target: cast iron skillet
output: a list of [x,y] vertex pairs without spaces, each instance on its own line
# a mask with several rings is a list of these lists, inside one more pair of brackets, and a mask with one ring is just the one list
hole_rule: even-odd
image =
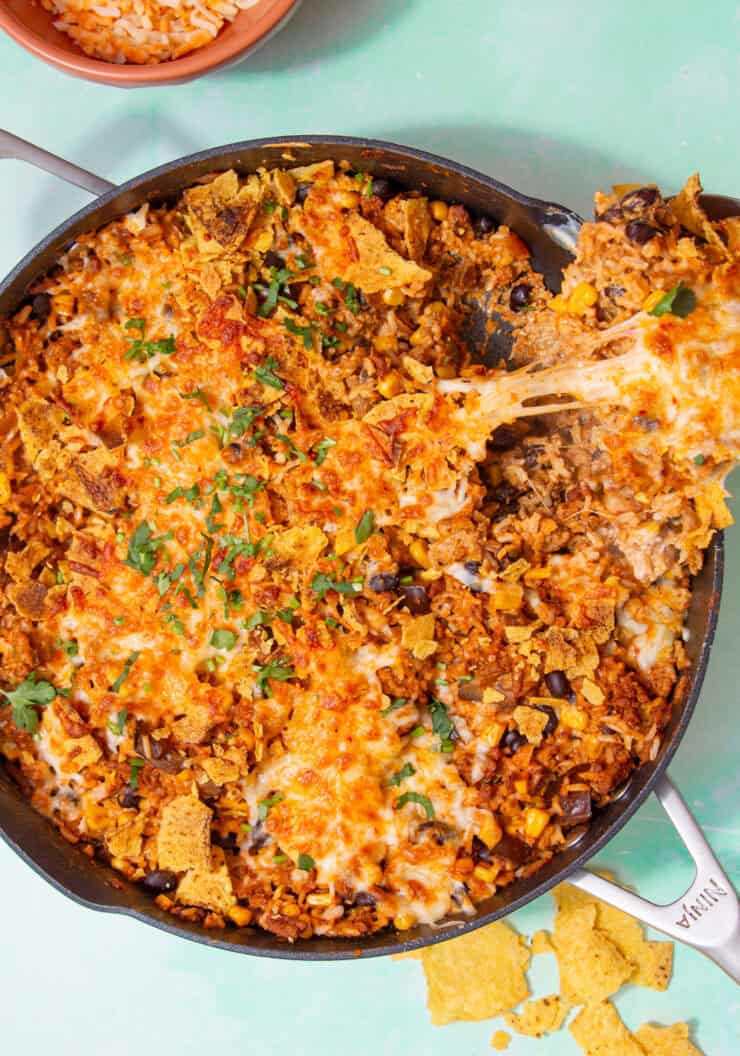
[[[441,941],[501,918],[566,879],[707,953],[734,978],[740,978],[740,913],[735,892],[665,771],[688,725],[701,688],[718,616],[723,566],[723,538],[717,534],[695,583],[688,619],[689,688],[676,708],[657,759],[634,772],[617,798],[597,814],[581,838],[530,879],[520,880],[477,907],[474,917],[454,916],[435,926],[421,926],[400,935],[392,930],[354,940],[319,938],[289,944],[270,934],[250,927],[214,933],[160,912],[149,894],[68,844],[45,819],[35,812],[0,766],[0,835],[19,856],[60,891],[90,908],[127,914],[178,936],[230,951],[299,960],[335,960],[398,953]],[[206,173],[233,168],[245,174],[261,166],[299,165],[330,158],[444,200],[463,204],[475,214],[485,214],[515,230],[531,248],[534,264],[553,291],[559,288],[562,268],[569,262],[582,220],[566,208],[527,197],[474,170],[428,153],[378,141],[325,136],[254,140],[204,151],[154,169],[118,187],[1,131],[0,156],[23,158],[101,196],[58,227],[33,249],[0,285],[0,319],[14,312],[22,303],[31,282],[43,274],[80,234],[93,230],[145,202],[172,199]],[[668,906],[656,906],[580,868],[624,826],[650,794],[655,791],[697,864],[696,878],[688,891]],[[730,199],[707,198],[706,204],[716,217],[740,211],[740,203]]]

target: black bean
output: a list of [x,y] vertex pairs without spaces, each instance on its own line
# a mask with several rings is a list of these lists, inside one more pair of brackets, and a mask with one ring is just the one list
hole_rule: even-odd
[[519,494],[517,489],[507,482],[502,482],[491,490],[491,498],[496,502],[507,505],[512,503],[518,498]]
[[474,575],[478,573],[480,566],[480,562],[471,560],[464,562],[464,569]]
[[612,300],[616,300],[625,294],[626,290],[622,287],[617,285],[609,285],[604,288],[604,292],[607,297]]
[[503,750],[513,755],[521,747],[527,743],[527,738],[516,730],[508,730],[504,735],[500,743]]
[[218,832],[211,832],[211,843],[235,854],[239,849],[237,838],[235,833],[231,832],[224,835]]
[[520,440],[520,432],[511,425],[504,424],[497,427],[493,432],[489,441],[490,446],[495,450],[501,451],[510,449]]
[[312,186],[311,182],[303,182],[298,184],[296,192],[296,202],[300,204],[304,203],[309,192]]
[[264,258],[264,263],[267,267],[281,269],[283,268],[284,262],[281,256],[273,250],[266,251]]
[[562,826],[574,825],[590,819],[592,815],[591,793],[583,790],[569,793],[559,798],[563,814],[559,821]]
[[503,858],[517,866],[522,865],[528,858],[530,854],[530,848],[525,842],[514,836],[508,834],[504,834],[498,844],[494,847],[492,852],[494,856]]
[[252,828],[249,837],[249,853],[253,855],[263,848],[270,841],[270,835],[265,829],[262,821],[258,821]]
[[571,687],[568,679],[563,671],[558,670],[547,673],[545,676],[545,683],[550,694],[555,697],[562,698],[567,698],[571,692]]
[[597,215],[596,218],[597,222],[615,223],[622,219],[623,215],[620,206],[616,205],[606,210],[602,213]]
[[659,419],[651,418],[645,415],[638,415],[633,418],[633,423],[637,426],[649,432],[656,431],[660,425]]
[[511,290],[509,298],[509,305],[512,311],[519,311],[528,306],[530,302],[530,296],[532,291],[532,287],[525,283],[519,283]]
[[626,226],[625,231],[629,240],[639,245],[644,245],[659,234],[659,230],[652,225],[639,220],[632,220]]
[[51,295],[45,292],[41,292],[33,297],[30,316],[42,324],[46,322],[51,312]]
[[387,201],[394,197],[398,190],[395,184],[389,179],[381,177],[377,177],[372,180],[372,195],[379,197],[382,201]]
[[421,585],[413,584],[401,586],[400,591],[406,605],[410,612],[415,615],[423,615],[430,612],[430,601],[425,587]]
[[474,835],[472,842],[472,856],[475,863],[481,862],[491,862],[491,852],[488,847],[478,836]]
[[481,238],[495,230],[497,225],[493,219],[485,215],[480,215],[473,220],[473,230],[476,237]]
[[542,736],[545,738],[550,736],[555,730],[558,724],[558,718],[554,709],[546,705],[537,705],[535,709],[542,712],[548,716],[548,721],[542,732]]
[[141,798],[142,797],[127,785],[125,788],[120,791],[117,797],[117,800],[120,806],[126,808],[138,809]]
[[628,211],[635,212],[640,211],[654,205],[658,197],[658,192],[656,188],[652,187],[643,187],[638,189],[627,192],[621,199],[621,204],[622,208]]
[[370,589],[374,592],[379,593],[393,592],[398,589],[399,581],[399,576],[395,573],[379,573],[370,577],[369,582]]
[[173,891],[177,886],[178,881],[176,874],[169,870],[156,870],[151,872],[144,878],[143,885],[148,889],[157,893],[163,893]]
[[358,891],[354,893],[354,895],[344,903],[350,906],[360,907],[375,906],[377,901],[375,897],[369,892]]

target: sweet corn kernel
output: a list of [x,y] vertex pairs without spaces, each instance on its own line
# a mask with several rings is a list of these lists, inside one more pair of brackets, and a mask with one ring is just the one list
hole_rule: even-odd
[[433,569],[426,569],[418,575],[419,580],[424,583],[430,583],[435,581],[441,577],[443,573],[441,571]]
[[585,314],[587,308],[594,305],[598,298],[598,293],[596,289],[592,284],[585,282],[581,282],[575,287],[568,300],[568,308],[571,313],[581,315]]
[[473,871],[473,876],[482,881],[488,883],[494,883],[497,877],[498,871],[495,867],[478,864]]
[[122,858],[116,857],[111,857],[110,862],[111,866],[118,871],[124,871],[126,868],[126,862]]
[[385,334],[383,335],[377,335],[374,339],[375,348],[380,352],[389,352],[394,350],[397,346],[397,339],[395,335],[391,334]]
[[648,295],[643,302],[642,306],[642,310],[647,313],[651,312],[657,305],[664,296],[664,290],[655,290]]
[[444,379],[450,379],[456,377],[457,372],[453,364],[449,363],[441,363],[436,368],[436,373],[439,378]]
[[245,907],[237,905],[231,908],[228,913],[229,919],[238,926],[241,927],[247,926],[251,922],[252,916],[251,911]]
[[360,196],[358,192],[352,191],[339,190],[334,193],[333,198],[336,203],[341,207],[348,209],[356,209],[360,203]]
[[435,201],[431,203],[430,208],[432,216],[438,222],[444,221],[447,217],[449,212],[449,207],[444,201]]
[[483,821],[479,828],[478,836],[487,847],[491,849],[495,847],[501,840],[503,833],[500,825],[492,815],[488,815]]
[[493,723],[484,730],[482,737],[485,743],[490,747],[497,747],[502,737],[506,727],[502,723],[496,722]]
[[514,780],[514,788],[518,795],[523,796],[527,794],[528,790],[528,782],[526,778]]
[[561,724],[571,729],[581,731],[587,726],[587,715],[583,710],[573,705],[567,704],[561,708],[560,715],[560,720]]
[[401,290],[397,288],[393,288],[389,289],[386,289],[382,295],[382,299],[385,304],[389,306],[396,307],[402,305],[405,300],[405,296]]
[[401,912],[394,917],[393,922],[394,925],[397,930],[402,931],[408,930],[414,926],[416,922],[416,918],[413,914],[406,912]]
[[314,907],[325,907],[331,905],[333,901],[332,895],[328,892],[315,892],[308,895],[306,899],[307,904]]
[[420,540],[415,540],[409,548],[409,552],[412,559],[416,564],[423,568],[430,568],[430,563],[426,544]]
[[354,528],[343,528],[338,531],[335,538],[334,551],[339,557],[350,551],[357,545]]
[[386,398],[391,398],[401,392],[403,386],[401,377],[396,373],[393,372],[384,376],[378,383],[377,388],[379,393]]
[[425,316],[438,316],[444,314],[446,310],[446,306],[444,302],[440,300],[436,300],[427,305],[425,312]]
[[174,900],[170,898],[165,894],[161,894],[155,897],[155,904],[160,908],[166,911],[170,909],[174,904]]
[[64,316],[72,316],[74,313],[74,308],[75,300],[73,294],[64,292],[54,295],[53,300],[53,307],[57,315]]
[[533,807],[526,810],[524,817],[524,830],[525,834],[528,838],[535,839],[539,837],[548,823],[550,816],[546,810]]
[[418,346],[424,343],[425,339],[424,329],[420,327],[410,336],[410,343],[414,346]]
[[9,501],[11,497],[11,489],[8,476],[5,472],[0,472],[0,506],[6,505]]
[[551,309],[559,314],[564,314],[568,312],[568,302],[559,294],[552,298],[549,304],[550,309]]

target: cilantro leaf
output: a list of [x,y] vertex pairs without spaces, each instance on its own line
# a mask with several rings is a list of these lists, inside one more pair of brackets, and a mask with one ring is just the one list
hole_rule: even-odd
[[293,667],[278,660],[261,666],[255,665],[254,669],[257,673],[256,684],[268,698],[272,696],[272,692],[269,682],[270,680],[281,681],[287,681],[296,676]]
[[449,715],[447,707],[443,702],[432,696],[430,700],[429,708],[432,720],[432,729],[440,738],[440,751],[449,752],[453,750],[453,741],[457,736],[457,731]]
[[201,388],[199,387],[189,393],[179,392],[179,396],[183,399],[186,400],[196,399],[204,405],[208,411],[212,410],[211,406],[207,397]]
[[142,758],[132,758],[129,760],[130,768],[129,787],[133,790],[137,790],[139,783],[139,771],[146,765],[146,761]]
[[356,541],[359,544],[366,542],[374,530],[375,526],[374,514],[372,510],[368,510],[363,515],[356,527],[354,532]]
[[416,773],[416,769],[411,763],[407,762],[403,767],[388,779],[387,783],[388,787],[399,786],[405,778],[412,776]]
[[237,642],[237,635],[232,631],[228,629],[218,629],[213,631],[211,636],[210,643],[215,649],[231,650]]
[[428,819],[433,819],[435,816],[435,810],[430,800],[427,796],[411,791],[402,794],[395,802],[394,809],[398,810],[410,802],[420,805],[424,810]]
[[696,308],[697,301],[696,294],[681,281],[677,285],[665,293],[658,303],[650,310],[649,314],[658,317],[668,313],[684,319]]
[[52,702],[57,694],[57,690],[50,682],[37,678],[36,673],[32,673],[13,690],[0,690],[0,692],[12,706],[12,717],[16,727],[33,735],[37,732],[39,723],[38,708],[45,706]]
[[129,542],[128,551],[125,564],[147,577],[150,574],[155,564],[157,552],[163,543],[173,538],[173,532],[169,531],[163,535],[156,538],[152,536],[151,528],[147,521],[142,521],[133,534]]
[[275,368],[280,367],[278,362],[273,356],[268,356],[263,364],[254,370],[254,378],[263,385],[271,387],[281,391],[285,388],[285,384],[283,380],[274,373]]
[[405,706],[407,702],[407,698],[399,698],[394,699],[388,706],[381,710],[381,714],[385,716]]
[[313,336],[315,328],[311,325],[301,326],[288,317],[284,322],[285,329],[293,335],[302,337],[304,346],[309,352],[313,347]]
[[349,581],[337,581],[324,573],[318,572],[314,576],[311,582],[311,588],[318,596],[321,601],[329,591],[336,591],[337,593],[354,596],[360,592],[361,588],[353,582]]
[[258,817],[260,821],[264,821],[266,818],[271,808],[284,800],[284,793],[280,792],[275,792],[258,803]]
[[298,855],[297,864],[298,868],[307,872],[309,872],[315,868],[315,860],[309,855],[302,853]]
[[132,668],[141,655],[139,651],[134,651],[125,662],[121,673],[111,686],[109,687],[109,691],[115,693],[119,692],[123,683],[129,675]]
[[336,441],[330,438],[325,437],[316,445],[315,452],[315,462],[316,466],[322,465],[327,455],[330,448],[336,445]]
[[237,408],[232,412],[231,419],[227,427],[229,435],[235,438],[239,438],[243,436],[255,420],[257,418],[264,413],[264,407],[257,405],[248,406]]
[[114,720],[108,720],[107,725],[108,729],[114,734],[119,736],[123,735],[125,729],[125,725],[128,713],[126,708],[122,708],[117,714]]

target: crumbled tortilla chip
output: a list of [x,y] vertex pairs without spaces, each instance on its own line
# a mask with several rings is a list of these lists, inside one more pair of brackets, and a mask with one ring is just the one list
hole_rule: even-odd
[[595,905],[586,905],[581,907],[557,911],[552,939],[558,962],[561,990],[564,997],[573,1004],[600,1001],[616,992],[632,975],[635,966],[623,956],[613,942],[604,934],[595,929],[596,909]]
[[193,869],[187,872],[178,885],[176,896],[178,901],[190,905],[194,905],[224,913],[228,912],[236,902],[228,869],[225,864],[216,870],[208,871]]
[[411,356],[406,355],[402,357],[403,368],[408,376],[421,385],[430,385],[434,379],[434,371],[432,367],[423,363]]
[[49,546],[34,538],[20,551],[16,552],[8,551],[5,562],[5,570],[13,580],[20,582],[30,578],[35,568],[49,552]]
[[66,767],[72,772],[80,772],[88,766],[98,761],[102,755],[102,751],[96,740],[91,735],[87,734],[79,738],[72,738],[66,741],[67,752]]
[[210,726],[210,718],[209,711],[204,705],[188,701],[184,706],[185,714],[172,723],[172,734],[178,743],[185,744],[197,744],[203,740]]
[[607,1000],[602,1002],[586,1005],[570,1025],[569,1030],[586,1056],[644,1056],[644,1052],[622,1022],[613,1004]]
[[366,293],[378,293],[390,288],[409,286],[418,287],[427,282],[431,276],[429,272],[395,252],[388,244],[382,232],[372,224],[356,213],[350,212],[346,217],[346,224],[357,251],[356,259],[345,266],[341,278],[346,282],[350,282]]
[[12,583],[7,585],[5,589],[5,595],[20,615],[34,621],[40,620],[44,615],[48,588],[38,581],[28,581],[21,583]]
[[182,198],[188,224],[195,238],[200,256],[204,262],[237,251],[245,240],[258,209],[263,192],[259,177],[249,176],[240,188],[238,176],[233,170],[228,170],[206,184],[193,187],[184,193]]
[[595,925],[617,948],[624,957],[635,966],[629,981],[638,985],[662,991],[667,988],[672,971],[673,946],[671,942],[646,940],[642,926],[636,919],[569,884],[560,884],[552,892],[559,910],[566,912],[589,905],[595,907],[596,912]]
[[40,453],[53,445],[63,421],[63,410],[45,400],[32,398],[20,405],[16,410],[20,435],[28,458],[31,463],[35,463]]
[[157,845],[158,849],[158,861],[161,868],[182,872],[190,869],[207,873],[209,861],[211,810],[193,795],[180,795],[163,807]]
[[403,213],[404,239],[410,258],[415,261],[420,261],[424,256],[433,225],[426,197],[403,199],[400,204]]
[[215,757],[211,757],[200,761],[200,765],[207,775],[210,780],[216,784],[220,785],[237,780],[240,772],[238,766],[233,761],[222,758]]
[[363,418],[364,422],[371,424],[397,417],[402,411],[416,411],[419,416],[431,410],[433,403],[432,393],[404,393],[381,402],[372,407]]
[[327,544],[328,539],[325,533],[317,526],[308,525],[289,529],[276,535],[271,544],[271,548],[278,559],[292,562],[302,565],[313,565],[320,554]]
[[665,1027],[659,1027],[648,1024],[644,1024],[632,1035],[648,1056],[702,1056],[701,1051],[693,1045],[689,1038],[689,1027],[684,1021]]
[[314,182],[331,179],[334,175],[334,163],[330,160],[324,161],[304,166],[295,167],[288,170],[293,179],[298,183]]
[[143,815],[132,818],[127,814],[118,818],[118,827],[105,834],[105,842],[107,850],[112,857],[123,858],[136,858],[141,854],[142,844],[142,833],[144,821]]
[[703,189],[700,180],[699,174],[695,173],[688,179],[680,192],[670,202],[671,211],[678,220],[688,231],[702,238],[720,250],[725,255],[728,251],[726,245],[709,219],[699,200]]
[[602,690],[592,681],[588,678],[584,678],[581,687],[581,693],[587,702],[597,707],[603,704],[605,698]]
[[547,932],[543,930],[539,930],[532,935],[530,943],[530,950],[532,955],[536,955],[555,952]]
[[521,705],[514,709],[512,716],[520,733],[524,735],[529,743],[536,745],[541,743],[544,730],[549,720],[549,716],[544,712],[532,707]]
[[96,512],[110,513],[123,505],[126,493],[119,470],[120,452],[110,450],[103,445],[91,451],[76,455],[69,460],[69,467],[58,482],[59,491],[66,497],[86,508]]
[[504,1019],[507,1025],[520,1034],[533,1037],[540,1037],[544,1034],[559,1030],[567,1017],[570,1007],[559,995],[551,995],[539,999],[531,1000],[525,1003],[520,1014],[510,1013],[505,1014]]
[[496,1030],[492,1036],[490,1046],[497,1051],[504,1051],[509,1045],[511,1038],[509,1034],[506,1031]]
[[432,655],[437,650],[437,644],[434,639],[435,629],[435,618],[433,614],[428,614],[409,619],[403,626],[402,635],[402,647],[408,649],[416,659],[423,660]]
[[529,995],[525,973],[530,959],[525,940],[504,922],[497,922],[447,942],[426,948],[421,953],[428,989],[428,1006],[432,1023],[439,1026],[458,1020],[478,1021],[490,1018],[513,1008]]

